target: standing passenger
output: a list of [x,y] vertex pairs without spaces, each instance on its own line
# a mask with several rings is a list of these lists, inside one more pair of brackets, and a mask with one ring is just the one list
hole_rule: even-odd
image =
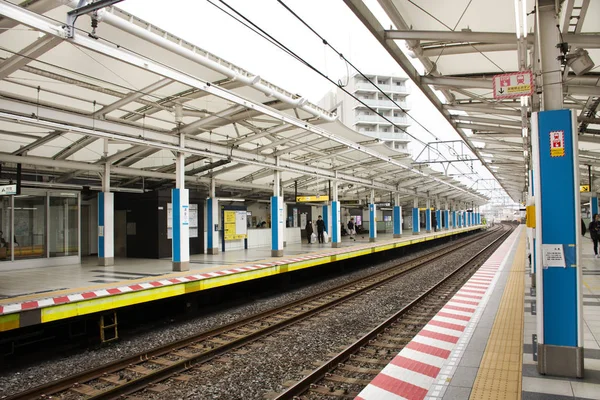
[[308,244],[311,244],[311,237],[313,233],[313,226],[311,221],[309,220],[308,219],[305,229],[306,233],[308,242]]
[[325,230],[325,225],[321,215],[319,215],[316,223],[317,227],[317,234],[319,243],[324,243],[324,236],[323,234]]
[[600,236],[600,215],[598,214],[594,214],[592,223],[590,221],[589,228],[591,238],[593,241],[593,245],[595,256],[595,258],[598,258],[598,243]]
[[355,228],[354,218],[352,216],[349,221],[347,225],[348,229],[348,232],[350,236],[350,239],[355,240],[356,229]]

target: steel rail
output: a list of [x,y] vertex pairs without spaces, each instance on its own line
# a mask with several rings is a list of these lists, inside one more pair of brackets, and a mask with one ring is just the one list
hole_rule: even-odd
[[282,312],[343,291],[358,285],[367,280],[375,281],[354,292],[340,297],[306,312],[267,327],[242,338],[195,355],[194,359],[185,359],[165,368],[154,370],[152,374],[142,376],[90,398],[97,399],[112,399],[138,391],[153,382],[160,381],[174,374],[184,371],[243,345],[257,338],[284,328],[303,319],[309,318],[325,309],[330,308],[390,280],[395,279],[428,263],[458,250],[495,233],[493,229],[472,238],[468,238],[435,251],[395,265],[367,277],[358,278],[350,282],[339,286],[254,315],[212,330],[188,337],[151,350],[147,351],[92,369],[32,388],[9,397],[4,400],[21,400],[35,398],[41,398],[67,390],[79,384],[92,381],[105,375],[120,371],[132,365],[139,364],[167,354],[171,352],[250,324],[255,323]]
[[334,357],[282,393],[277,396],[274,400],[280,400],[295,399],[311,388],[311,386],[322,379],[340,364],[349,359],[351,355],[370,342],[375,337],[412,309],[419,303],[446,283],[458,273],[481,257],[485,252],[494,246],[500,241],[504,241],[514,229],[509,230],[476,254],[425,292],[420,296],[412,301],[392,316]]

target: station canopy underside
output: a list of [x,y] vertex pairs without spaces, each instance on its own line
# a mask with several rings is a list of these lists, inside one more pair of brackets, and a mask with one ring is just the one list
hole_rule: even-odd
[[326,194],[330,181],[338,181],[340,199],[365,199],[374,188],[377,197],[389,199],[390,193],[400,193],[404,202],[411,202],[415,195],[423,199],[428,196],[474,204],[485,204],[487,198],[457,181],[425,166],[414,168],[409,157],[378,139],[362,135],[342,125],[333,114],[246,71],[115,7],[100,10],[96,38],[88,36],[90,18],[87,14],[78,18],[74,38],[66,38],[64,26],[67,14],[78,2],[38,1],[0,2],[0,158],[3,182],[14,175],[17,163],[22,164],[23,186],[64,189],[89,187],[100,191],[106,163],[110,165],[111,191],[138,191],[174,187],[176,153],[186,153],[186,187],[208,192],[212,178],[216,182],[217,196],[250,199],[267,198],[273,191],[274,171],[279,169],[285,193]]
[[[529,143],[529,123],[531,112],[540,110],[540,91],[544,90],[543,78],[545,71],[539,64],[538,39],[535,22],[536,12],[534,0],[504,0],[498,1],[476,0],[447,1],[429,0],[378,0],[382,10],[371,9],[361,0],[344,0],[349,7],[452,125],[470,148],[494,176],[514,201],[521,201],[528,187],[527,174],[531,157]],[[560,4],[559,26],[561,33],[556,30],[557,43],[561,41],[569,43],[571,55],[578,49],[586,50],[596,66],[586,73],[577,76],[568,66],[563,76],[564,107],[577,110],[579,137],[579,158],[582,182],[587,182],[588,165],[596,177],[600,175],[596,172],[600,167],[600,119],[597,114],[600,100],[600,2],[587,0],[539,0],[539,4]],[[536,81],[536,92],[524,103],[519,99],[496,99],[493,95],[493,76],[533,69]],[[415,69],[409,57],[419,60],[424,70]],[[525,14],[527,37],[523,35],[523,16]],[[597,181],[591,191],[599,190]],[[520,15],[517,27],[516,12]],[[519,28],[521,39],[516,36]]]

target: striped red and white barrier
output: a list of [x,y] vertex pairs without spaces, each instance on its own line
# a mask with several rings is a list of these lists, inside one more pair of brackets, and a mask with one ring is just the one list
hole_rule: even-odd
[[456,345],[464,334],[467,326],[477,311],[481,311],[485,307],[503,265],[520,231],[518,228],[493,254],[463,286],[431,320],[357,396],[356,400],[421,400],[425,398]]

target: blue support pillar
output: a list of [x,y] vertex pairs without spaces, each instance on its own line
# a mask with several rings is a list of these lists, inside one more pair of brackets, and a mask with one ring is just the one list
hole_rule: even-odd
[[98,265],[105,266],[114,265],[114,193],[106,192],[100,192],[98,195]]
[[174,271],[184,271],[189,270],[189,190],[175,188],[171,190],[172,204],[172,262]]
[[329,225],[330,221],[330,216],[329,218],[330,212],[329,213],[330,208],[330,204],[326,204],[322,206],[322,215],[326,232],[331,233],[331,226]]
[[333,188],[333,200],[331,204],[331,229],[330,233],[332,246],[335,248],[341,246],[341,206],[338,200],[338,185],[337,181],[334,181]]
[[271,257],[279,257],[283,256],[283,231],[284,227],[283,214],[283,198],[280,196],[271,196],[271,238],[272,236],[271,245]]
[[447,209],[445,210],[444,211],[444,228],[447,230],[449,230],[450,225],[449,216],[449,210]]
[[454,209],[452,212],[452,228],[455,229],[457,228],[457,213]]
[[426,200],[425,220],[426,229],[426,233],[430,233],[431,231],[431,205],[430,200],[428,197]]
[[414,201],[412,212],[412,217],[413,235],[418,235],[420,232],[420,218],[418,204],[418,198],[415,198]]
[[219,234],[218,225],[219,217],[218,198],[212,197],[207,199],[207,254],[219,254]]
[[436,209],[435,211],[436,219],[436,223],[435,230],[437,231],[441,230],[442,224],[442,220],[441,211],[440,209]]
[[598,197],[595,196],[591,198],[591,206],[590,208],[591,212],[591,216],[590,216],[592,220],[594,215],[599,213],[598,202]]
[[402,207],[400,206],[394,206],[393,211],[393,237],[396,238],[400,238],[402,235]]
[[583,377],[583,326],[581,282],[582,282],[582,266],[579,259],[580,243],[579,227],[580,221],[579,174],[578,148],[576,124],[577,116],[574,110],[563,109],[535,113],[532,117],[532,149],[535,178],[536,248],[537,278],[538,354],[538,371],[542,374],[571,377]]
[[376,240],[377,235],[376,212],[376,205],[374,204],[375,200],[374,197],[374,190],[372,190],[371,195],[369,207],[369,241],[371,242],[375,242]]

